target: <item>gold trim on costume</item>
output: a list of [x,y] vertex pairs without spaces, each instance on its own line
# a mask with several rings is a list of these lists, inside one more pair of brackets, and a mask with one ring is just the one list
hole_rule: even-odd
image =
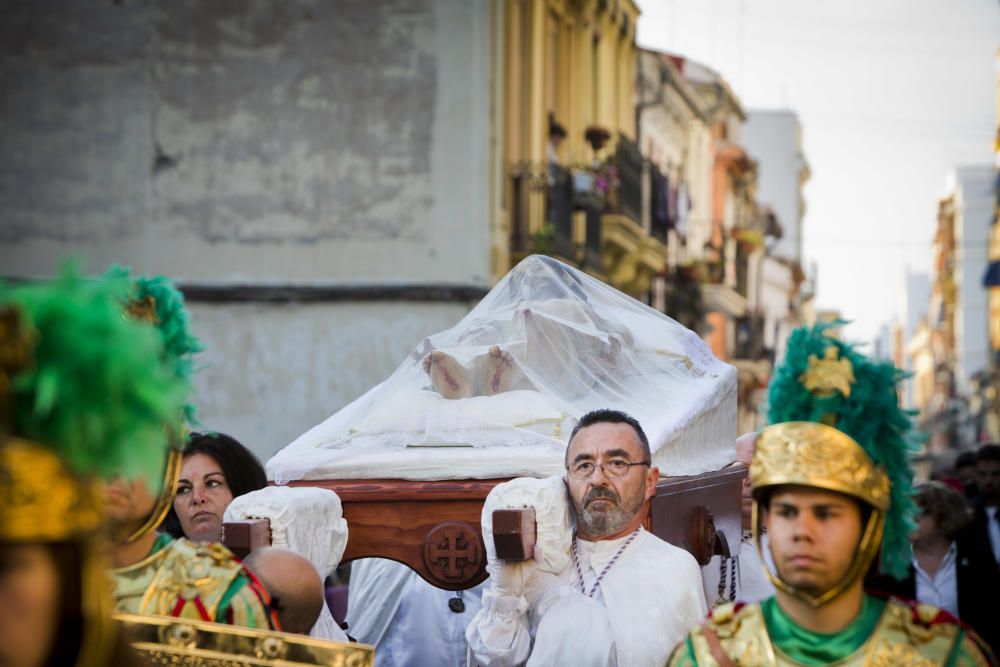
[[[918,618],[914,619],[913,611],[908,605],[890,598],[871,635],[863,644],[851,653],[829,664],[838,667],[893,667],[900,665],[919,667],[932,667],[945,664],[954,650],[960,635],[960,627],[953,623],[932,623],[939,610],[933,606],[927,610],[929,620],[922,618],[918,607]],[[792,667],[800,664],[779,649],[770,638],[759,602],[747,605],[736,611],[733,603],[717,608],[704,625],[692,630],[690,635],[692,648],[698,665],[717,665],[704,632],[706,626],[715,634],[724,653],[737,665],[752,665],[756,667]]]
[[164,554],[164,560],[159,565],[139,604],[139,613],[171,616],[180,598],[187,601],[181,613],[188,618],[199,618],[197,608],[194,602],[196,598],[200,600],[210,618],[215,619],[218,607],[230,585],[242,572],[242,565],[226,547],[217,543],[195,543],[181,537],[160,551]]
[[133,542],[158,528],[170,510],[176,493],[176,487],[179,479],[183,458],[181,451],[172,447],[168,451],[167,461],[165,465],[163,483],[153,510],[144,523],[139,528],[126,538],[127,543]]
[[184,664],[241,666],[252,667],[279,664],[291,667],[314,665],[324,665],[332,667],[374,667],[374,647],[365,644],[328,641],[300,635],[158,616],[143,616],[131,614],[116,614],[115,619],[121,623],[133,649],[153,664],[171,665]]
[[65,541],[95,533],[101,524],[103,498],[96,485],[85,481],[74,475],[53,451],[32,442],[17,438],[5,438],[0,443],[0,538],[8,542],[46,542]]

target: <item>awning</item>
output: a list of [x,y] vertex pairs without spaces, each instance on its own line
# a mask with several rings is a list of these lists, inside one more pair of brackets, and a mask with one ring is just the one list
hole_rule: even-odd
[[989,264],[983,278],[983,286],[988,288],[993,287],[1000,287],[1000,261],[991,261]]

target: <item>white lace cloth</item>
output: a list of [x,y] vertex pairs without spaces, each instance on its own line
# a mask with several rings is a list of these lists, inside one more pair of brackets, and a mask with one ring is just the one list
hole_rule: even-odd
[[547,257],[533,255],[519,263],[458,325],[425,339],[389,378],[281,450],[266,464],[270,476],[279,484],[298,479],[349,479],[380,477],[419,479],[493,478],[523,475],[542,476],[557,472],[573,423],[586,412],[600,408],[622,409],[636,417],[648,434],[654,461],[666,475],[690,475],[717,469],[731,461],[736,419],[736,369],[716,359],[699,336],[662,314],[578,270]]
[[[227,508],[224,520],[231,521],[267,518],[270,522],[273,546],[287,548],[300,554],[309,560],[324,579],[332,573],[340,563],[348,541],[348,526],[344,518],[340,498],[331,490],[313,487],[282,487],[270,486],[235,498]],[[319,618],[310,635],[320,638],[347,641],[347,636],[336,623],[325,603]]]

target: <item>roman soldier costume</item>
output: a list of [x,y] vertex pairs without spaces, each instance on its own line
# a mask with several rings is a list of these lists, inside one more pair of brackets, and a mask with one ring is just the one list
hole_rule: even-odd
[[[859,546],[844,576],[827,590],[815,594],[798,589],[767,567],[767,575],[778,589],[817,608],[837,598],[864,577],[877,555],[882,572],[897,577],[905,575],[909,561],[908,535],[913,526],[912,473],[908,459],[914,448],[909,415],[898,407],[896,388],[902,375],[891,363],[870,361],[847,344],[828,335],[825,325],[795,331],[789,339],[785,363],[776,372],[769,389],[769,426],[759,434],[749,474],[754,497],[753,534],[761,549],[759,501],[777,487],[792,485],[842,493],[861,502],[867,514]],[[708,621],[675,650],[669,665],[895,665],[981,665],[996,664],[988,648],[953,616],[931,605],[883,599],[865,594],[857,617],[838,633],[827,634],[808,631],[789,618],[774,596],[756,604],[727,604],[714,610]]]

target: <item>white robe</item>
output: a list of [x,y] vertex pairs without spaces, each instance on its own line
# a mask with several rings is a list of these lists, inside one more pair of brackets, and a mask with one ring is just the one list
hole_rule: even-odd
[[[734,560],[737,574],[734,600],[749,603],[758,602],[775,594],[775,588],[768,578],[755,544],[749,531],[745,531]],[[706,600],[712,605],[718,603],[719,594],[718,587],[720,575],[720,556],[715,556],[703,570],[704,583]],[[730,602],[731,593],[731,580],[726,580],[724,588],[722,602]],[[766,548],[766,534],[764,548]]]
[[[490,667],[521,665],[620,665],[624,667],[662,667],[675,647],[693,627],[702,622],[707,612],[700,568],[689,553],[643,530],[620,556],[601,581],[592,599],[581,594],[575,568],[572,564],[558,574],[557,583],[540,595],[531,610],[525,598],[499,595],[491,588],[483,594],[483,608],[469,626],[466,634],[475,662]],[[588,590],[628,537],[595,542],[578,541],[580,564]]]
[[406,565],[386,559],[370,558],[356,561],[352,565],[347,618],[349,634],[359,641],[376,645],[375,667],[419,667],[426,665],[462,667],[466,664],[467,646],[465,635],[466,626],[480,609],[483,584],[461,594],[465,609],[461,614],[451,611],[448,605],[450,599],[456,597],[456,593],[436,588],[422,579]]

